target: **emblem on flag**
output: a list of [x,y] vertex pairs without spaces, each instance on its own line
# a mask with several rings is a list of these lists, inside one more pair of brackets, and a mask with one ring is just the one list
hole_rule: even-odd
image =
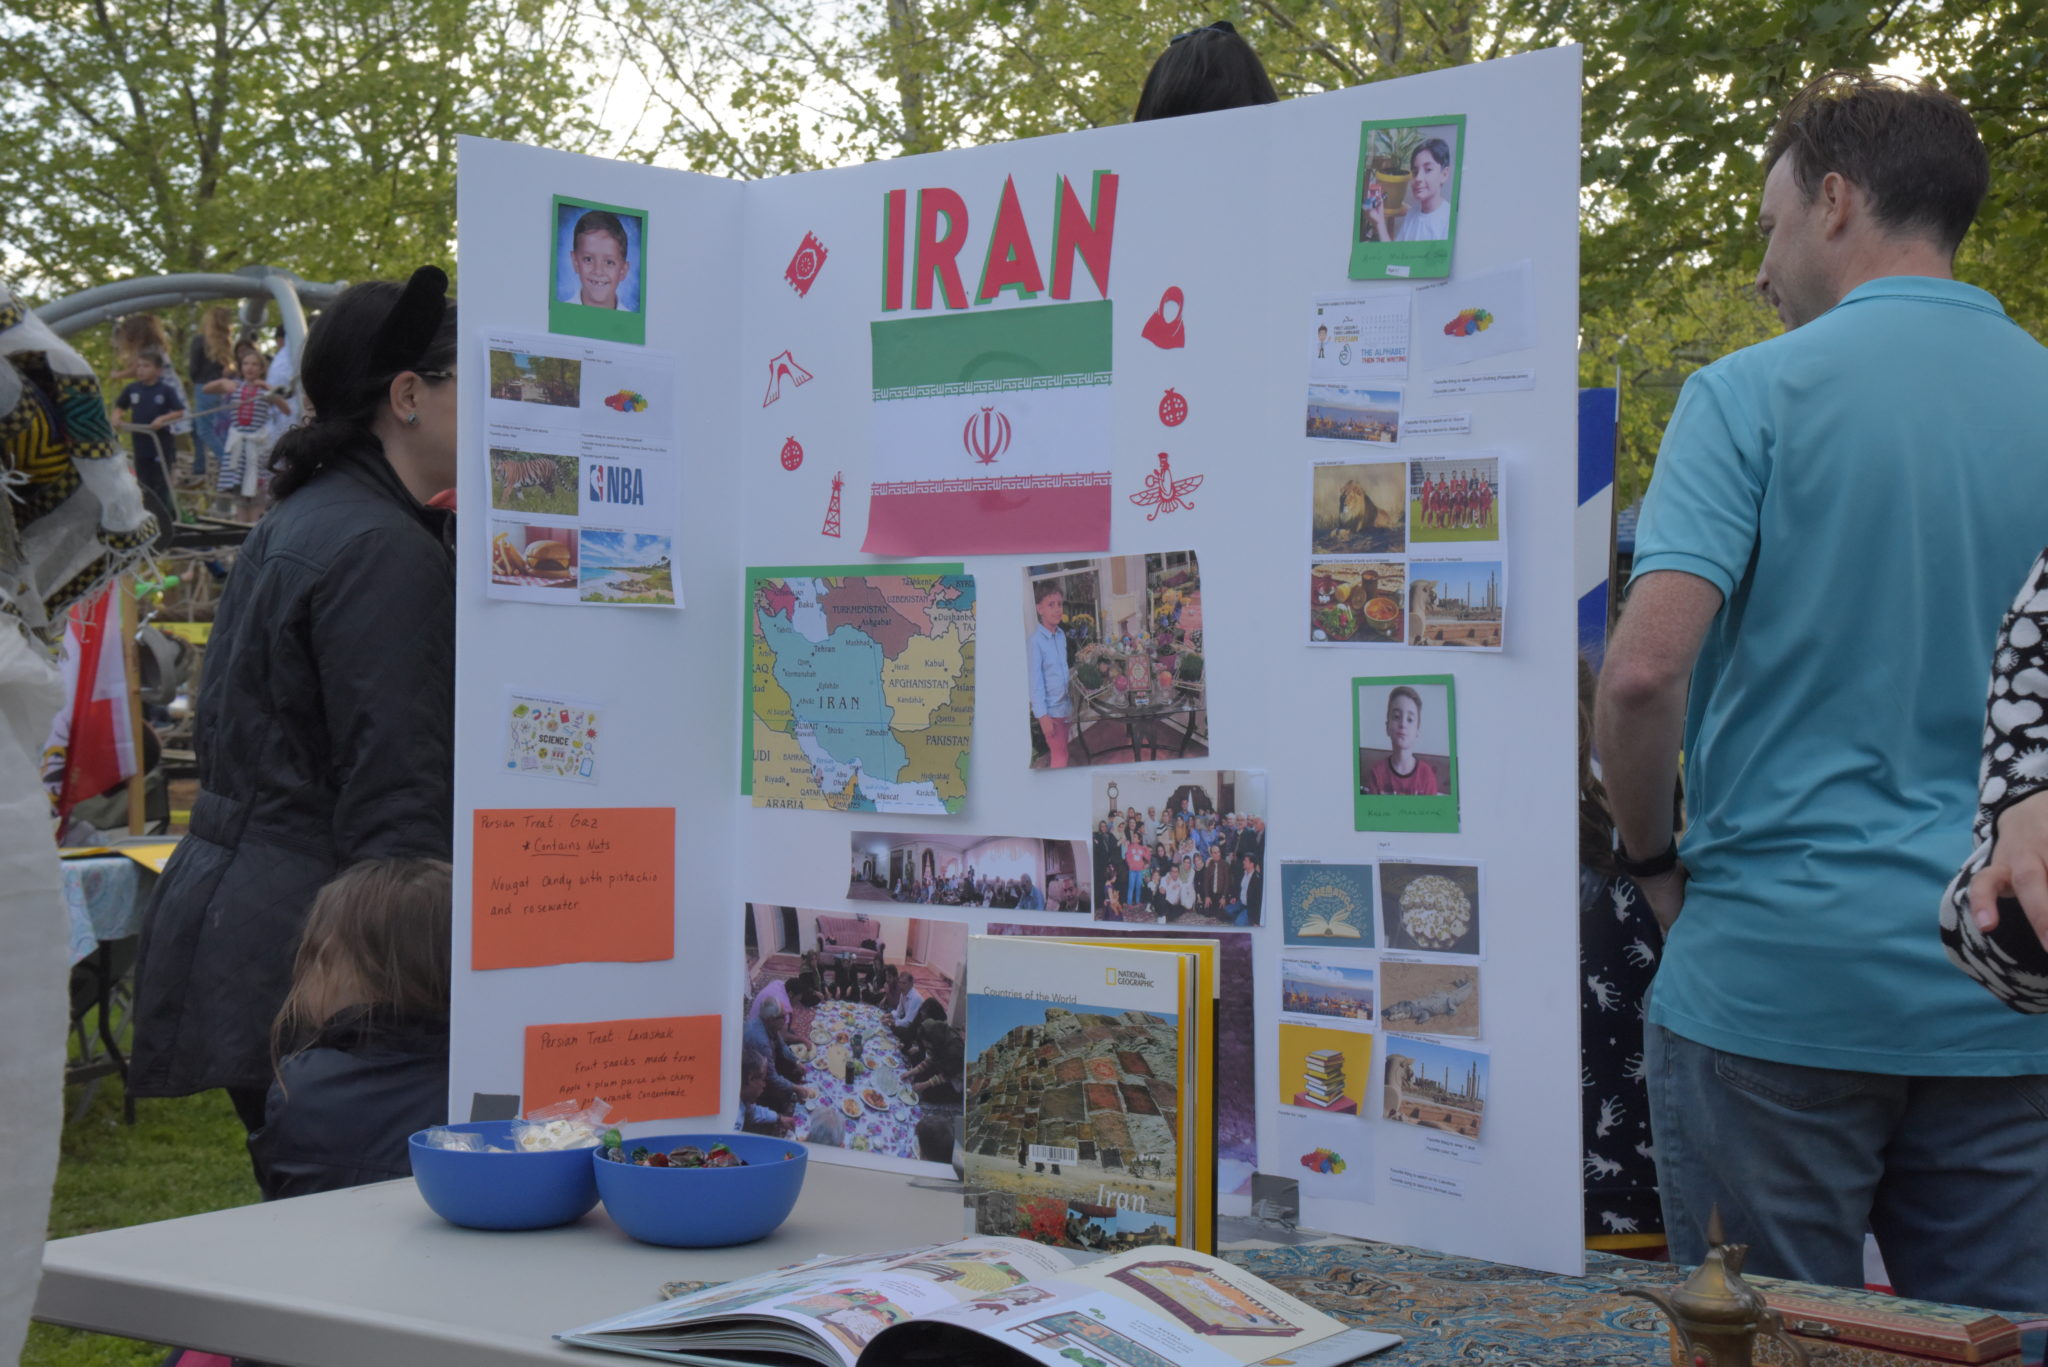
[[982,464],[993,464],[1002,453],[1008,449],[1011,441],[1011,425],[1007,416],[990,406],[981,407],[979,414],[970,416],[963,431],[963,443],[966,450]]

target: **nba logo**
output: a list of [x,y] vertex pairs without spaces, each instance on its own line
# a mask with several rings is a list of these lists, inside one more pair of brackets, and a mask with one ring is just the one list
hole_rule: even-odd
[[589,466],[589,499],[599,502],[604,501],[605,466],[598,462],[591,462]]

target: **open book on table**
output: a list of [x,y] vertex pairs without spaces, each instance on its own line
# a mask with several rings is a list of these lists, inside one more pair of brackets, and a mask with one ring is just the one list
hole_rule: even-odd
[[558,1335],[565,1342],[711,1367],[739,1364],[838,1367],[914,1364],[1042,1363],[1054,1367],[1216,1367],[1287,1363],[1299,1367],[1339,1367],[1399,1342],[1397,1335],[1352,1329],[1249,1273],[1207,1255],[1172,1246],[1137,1248],[1077,1267],[1057,1249],[1017,1239],[977,1237],[890,1253],[824,1258],[712,1288]]

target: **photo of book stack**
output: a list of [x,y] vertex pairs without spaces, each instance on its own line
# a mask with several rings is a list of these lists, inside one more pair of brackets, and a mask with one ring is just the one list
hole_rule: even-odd
[[1334,1108],[1344,1101],[1344,1058],[1341,1051],[1334,1049],[1318,1049],[1307,1053],[1304,1070],[1304,1095],[1308,1104],[1323,1109]]

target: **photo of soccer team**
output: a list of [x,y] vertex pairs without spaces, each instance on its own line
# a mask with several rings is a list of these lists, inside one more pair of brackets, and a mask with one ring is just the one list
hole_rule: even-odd
[[1495,541],[1499,539],[1500,486],[1498,457],[1437,459],[1411,462],[1409,474],[1410,536],[1417,542]]

